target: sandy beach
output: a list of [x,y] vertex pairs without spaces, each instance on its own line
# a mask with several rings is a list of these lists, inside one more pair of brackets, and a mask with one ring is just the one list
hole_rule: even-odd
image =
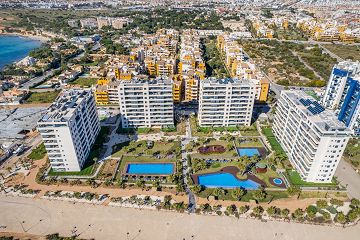
[[36,35],[30,35],[19,33],[0,33],[0,36],[17,36],[21,37],[28,38],[35,40],[42,41],[40,42],[44,43],[50,40],[50,38],[44,36]]
[[270,221],[266,222],[250,219],[238,219],[231,217],[227,217],[180,214],[180,213],[162,211],[140,210],[117,207],[102,206],[80,203],[75,204],[61,201],[12,197],[0,195],[0,225],[3,227],[0,231],[44,235],[54,233],[59,233],[65,236],[79,234],[79,238],[112,239],[157,239],[161,240],[186,239],[237,239],[256,240],[283,239],[300,240],[325,239],[329,240],[348,239],[356,239],[360,232],[360,225],[345,228]]

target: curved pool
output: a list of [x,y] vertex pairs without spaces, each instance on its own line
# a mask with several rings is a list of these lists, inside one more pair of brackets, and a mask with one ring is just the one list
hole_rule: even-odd
[[280,178],[274,178],[273,181],[273,183],[277,185],[281,185],[283,182],[284,181]]
[[228,173],[214,173],[210,174],[206,174],[200,175],[198,177],[198,184],[204,186],[208,188],[215,188],[219,187],[224,188],[236,188],[238,187],[250,190],[252,190],[256,189],[260,187],[260,184],[252,180],[240,180],[233,176],[232,174]]

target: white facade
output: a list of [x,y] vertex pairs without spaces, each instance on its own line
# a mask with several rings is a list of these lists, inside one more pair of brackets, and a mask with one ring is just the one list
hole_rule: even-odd
[[339,120],[345,123],[347,127],[351,128],[356,136],[360,136],[360,64],[357,60],[356,62],[350,61],[343,61],[333,67],[332,73],[328,82],[327,88],[322,101],[323,106],[330,109],[335,110]]
[[62,92],[55,102],[49,108],[44,116],[38,121],[38,129],[43,139],[53,171],[80,171],[88,157],[92,146],[93,145],[100,130],[100,124],[96,109],[94,98],[91,91],[85,90],[72,89],[67,91]]
[[239,125],[250,126],[252,115],[255,97],[255,85],[248,80],[228,79],[216,79],[208,78],[200,82],[199,110],[198,115],[199,125],[204,127],[207,126],[234,126]]
[[336,116],[332,111],[326,110],[310,96],[303,92],[294,90],[292,91],[282,91],[277,107],[275,116],[273,129],[276,137],[287,154],[291,163],[299,173],[303,180],[310,182],[331,182],[333,176],[349,139],[351,132],[343,123],[337,120]]
[[172,90],[172,82],[167,79],[161,79],[160,78],[153,80],[140,80],[134,79],[129,81],[125,80],[120,82],[118,89],[119,89],[119,100],[122,124],[122,127],[127,128],[162,127],[167,127],[174,126],[174,116]]

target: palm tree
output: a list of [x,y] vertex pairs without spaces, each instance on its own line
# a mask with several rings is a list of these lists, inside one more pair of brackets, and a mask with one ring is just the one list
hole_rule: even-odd
[[199,194],[197,193],[201,192],[202,188],[200,185],[194,185],[191,189],[194,193]]
[[256,216],[260,216],[264,211],[264,209],[260,206],[258,206],[252,209],[254,210],[252,211],[255,215]]
[[288,217],[290,212],[289,209],[286,208],[281,210],[281,215],[283,218],[287,218]]
[[293,214],[293,217],[298,220],[302,218],[304,214],[304,211],[302,209],[298,208],[298,210],[297,208]]
[[240,188],[236,188],[234,189],[233,189],[231,193],[232,197],[238,200],[240,200],[242,196],[244,196],[246,192],[244,192],[246,191]]
[[254,191],[252,195],[254,199],[258,201],[258,202],[264,200],[266,197],[266,192],[262,189]]
[[276,207],[272,206],[268,208],[267,209],[266,211],[269,216],[272,217],[275,215],[276,215],[276,211],[277,211]]
[[215,188],[212,193],[212,195],[216,197],[216,199],[218,199],[225,194],[225,190],[221,188]]
[[345,214],[342,212],[338,212],[340,213],[337,213],[335,217],[335,221],[342,224],[345,224],[347,220]]

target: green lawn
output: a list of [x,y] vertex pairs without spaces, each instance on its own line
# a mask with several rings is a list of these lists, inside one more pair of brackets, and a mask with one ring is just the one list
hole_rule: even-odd
[[60,92],[58,89],[57,91],[41,92],[31,92],[27,98],[25,99],[25,103],[30,104],[46,103],[50,103],[54,102],[57,96],[58,96]]
[[32,150],[32,152],[28,155],[28,159],[29,158],[33,160],[39,160],[45,157],[46,153],[47,153],[45,147],[44,143],[41,143],[38,147]]
[[336,187],[337,185],[338,184],[334,181],[331,183],[316,183],[303,181],[300,176],[298,172],[294,170],[287,170],[286,173],[288,179],[292,185],[298,186],[317,187]]
[[241,138],[236,142],[238,143],[238,147],[264,147],[260,140],[256,138]]
[[263,133],[267,138],[270,144],[273,151],[280,153],[285,153],[285,152],[278,141],[276,139],[272,131],[272,128],[270,127],[265,127],[261,129]]
[[100,149],[93,149],[90,153],[86,162],[82,170],[78,172],[54,172],[51,168],[48,175],[51,176],[88,176],[93,174],[95,170],[97,165],[95,161],[99,156],[100,154]]
[[69,83],[69,84],[74,85],[79,85],[83,87],[89,87],[97,83],[98,79],[99,78],[89,78],[79,77],[79,78]]
[[113,157],[120,157],[123,155],[145,155],[152,156],[155,154],[159,154],[163,156],[173,153],[176,155],[180,154],[181,147],[179,141],[171,141],[173,142],[168,141],[164,142],[160,141],[155,141],[153,147],[149,149],[147,146],[147,141],[145,140],[141,140],[143,141],[131,142],[123,143],[113,147]]

